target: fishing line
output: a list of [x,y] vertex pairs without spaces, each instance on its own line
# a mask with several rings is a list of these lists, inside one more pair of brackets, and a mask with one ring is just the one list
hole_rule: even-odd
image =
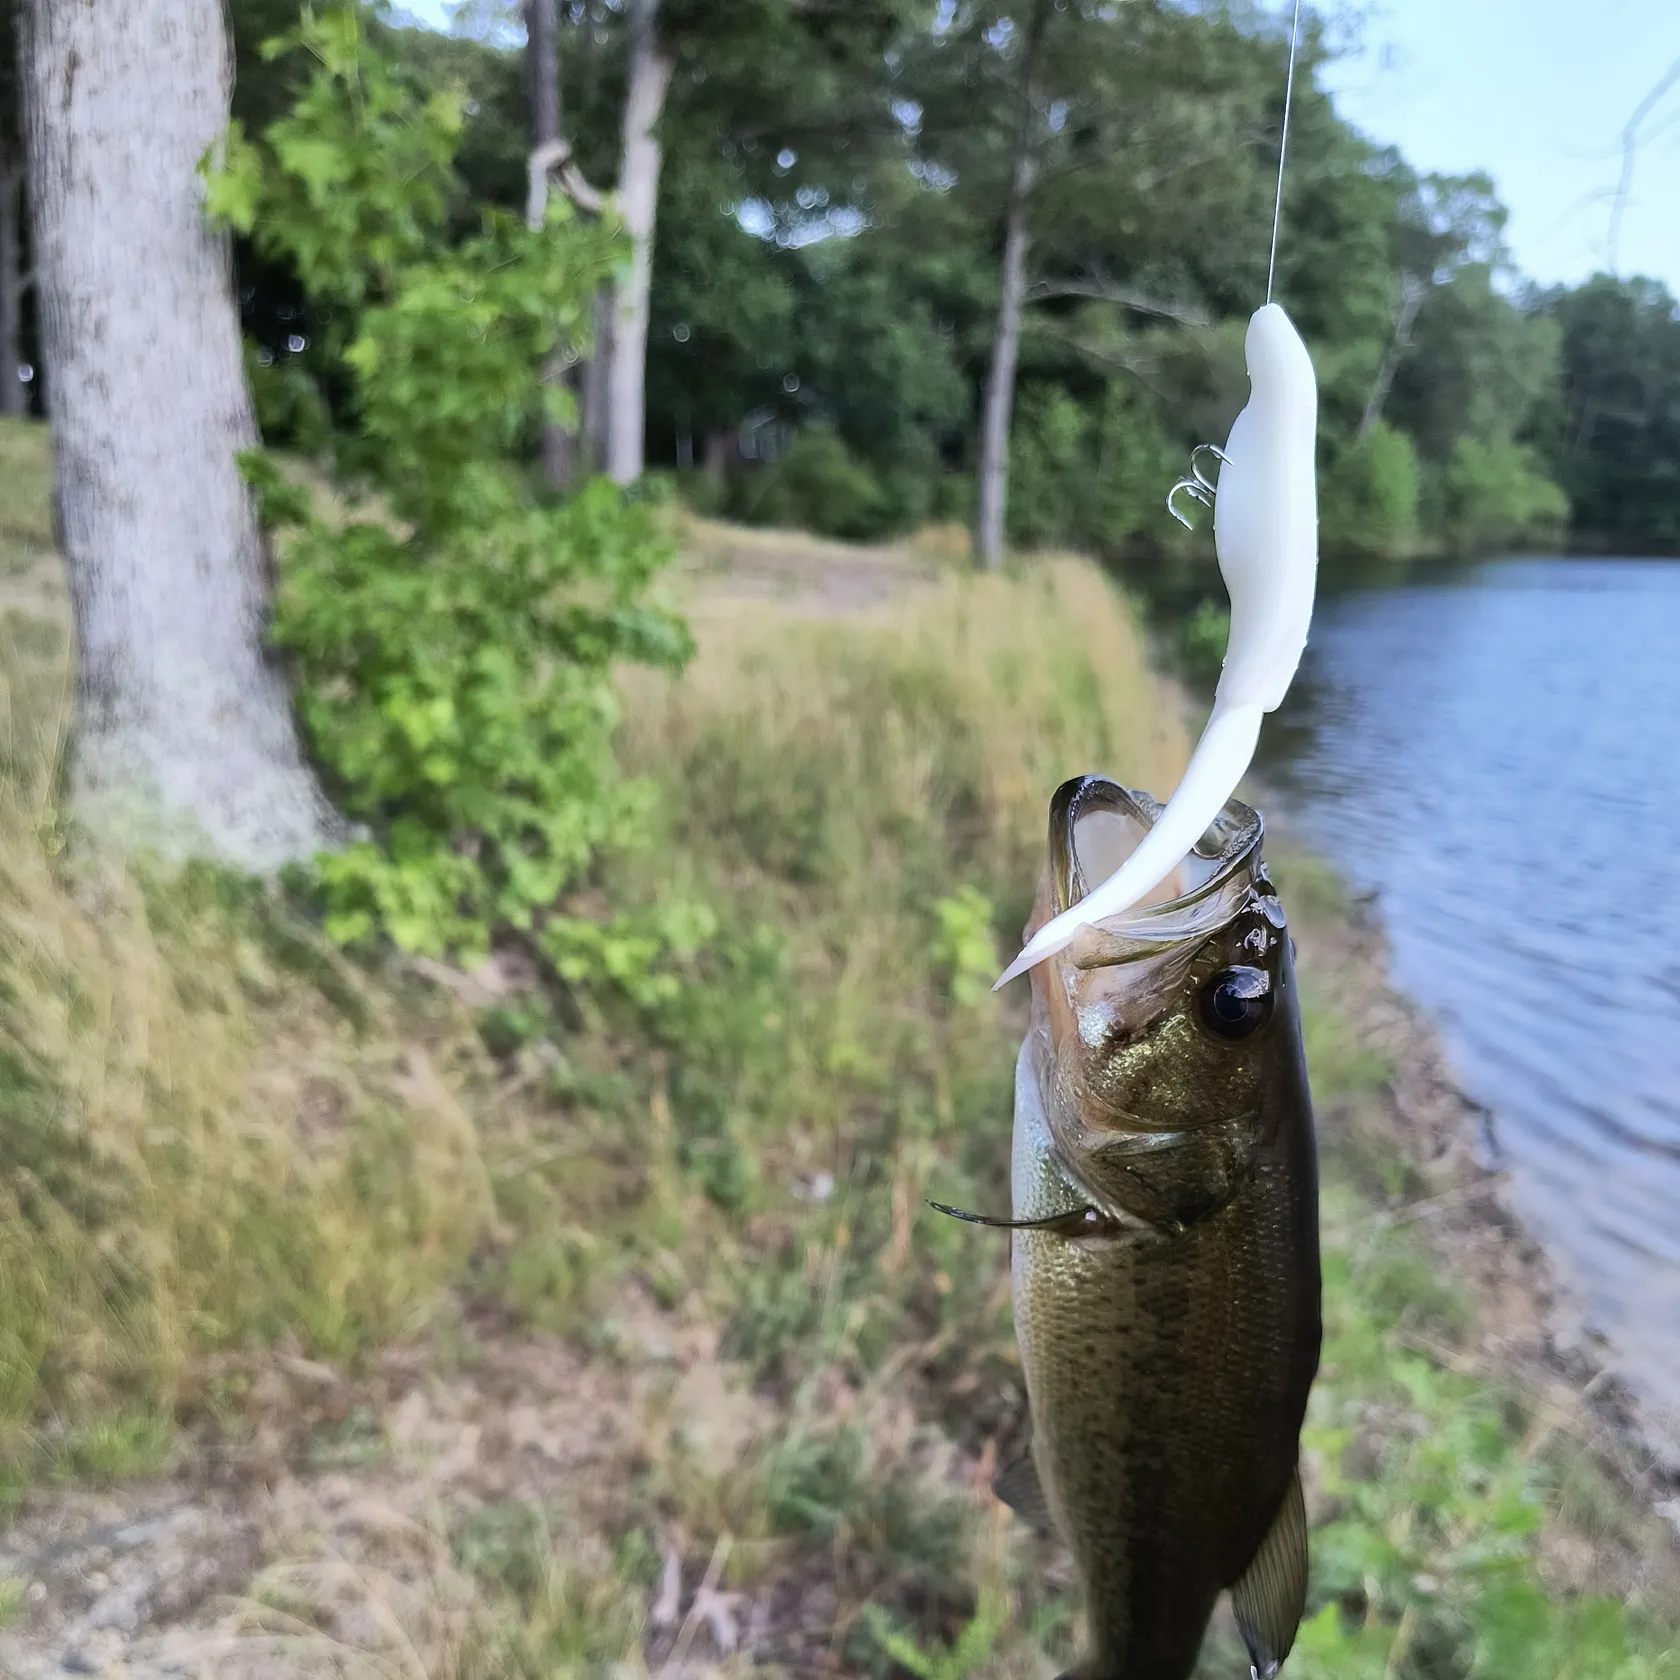
[[1280,222],[1286,155],[1292,105],[1292,95],[1300,29],[1300,0],[1295,0],[1280,143],[1280,152],[1265,301],[1269,305],[1272,300]]

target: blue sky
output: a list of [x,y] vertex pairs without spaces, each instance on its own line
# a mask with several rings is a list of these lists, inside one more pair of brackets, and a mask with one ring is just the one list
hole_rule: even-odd
[[[1376,140],[1397,143],[1414,167],[1450,173],[1486,168],[1511,212],[1507,239],[1520,266],[1537,279],[1575,281],[1604,266],[1611,198],[1620,173],[1620,133],[1645,95],[1680,54],[1680,4],[1670,0],[1378,0],[1366,12],[1361,53],[1329,68],[1324,78],[1344,115]],[[1678,85],[1653,112],[1643,132],[1620,242],[1620,271],[1655,275],[1680,294],[1680,97]]]
[[[1576,281],[1605,265],[1610,204],[1620,170],[1620,133],[1640,101],[1680,53],[1680,0],[1384,0],[1371,0],[1355,33],[1359,49],[1324,73],[1343,114],[1374,139],[1398,144],[1416,168],[1456,173],[1486,169],[1512,213],[1507,237],[1518,266],[1540,281]],[[1637,161],[1619,247],[1621,272],[1655,275],[1680,294],[1680,85],[1653,111]],[[449,0],[398,0],[419,18],[441,23]]]

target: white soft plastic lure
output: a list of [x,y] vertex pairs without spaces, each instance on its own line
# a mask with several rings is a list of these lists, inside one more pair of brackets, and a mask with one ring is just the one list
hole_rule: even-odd
[[1306,642],[1314,598],[1317,565],[1316,438],[1317,386],[1309,353],[1281,305],[1268,302],[1250,319],[1245,346],[1252,393],[1228,435],[1217,486],[1214,529],[1219,566],[1231,600],[1228,645],[1211,715],[1178,788],[1140,845],[1108,879],[1036,933],[996,984],[1000,986],[1065,948],[1082,928],[1128,912],[1172,873],[1205,833],[1237,786],[1253,757],[1263,715],[1279,707],[1296,672]]

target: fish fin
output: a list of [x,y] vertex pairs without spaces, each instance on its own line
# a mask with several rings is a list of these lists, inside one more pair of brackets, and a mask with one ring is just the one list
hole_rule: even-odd
[[926,1205],[938,1212],[962,1221],[992,1228],[1010,1230],[1046,1230],[1067,1236],[1093,1234],[1104,1229],[1107,1223],[1095,1209],[1084,1206],[1065,1212],[1032,1219],[1005,1219],[972,1213],[928,1199]]
[[994,1481],[993,1490],[997,1497],[1040,1534],[1046,1537],[1054,1537],[1056,1529],[1049,1505],[1036,1464],[1030,1450],[1019,1459],[999,1472]]
[[1298,1469],[1292,1474],[1278,1513],[1251,1562],[1231,1589],[1233,1609],[1249,1654],[1255,1680],[1273,1680],[1291,1650],[1305,1605],[1308,1569],[1307,1528],[1303,1496]]

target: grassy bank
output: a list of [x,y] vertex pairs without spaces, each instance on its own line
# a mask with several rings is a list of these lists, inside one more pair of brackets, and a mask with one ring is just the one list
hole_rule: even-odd
[[[65,722],[65,615],[44,512],[44,442],[13,430],[1,438],[0,599],[9,737],[0,810],[0,1442],[13,1527],[0,1541],[1,1666],[30,1675],[86,1641],[93,1600],[49,1561],[118,1518],[211,1511],[203,1552],[231,1560],[197,1596],[145,1585],[185,1571],[152,1553],[120,1656],[136,1674],[190,1650],[235,1673],[465,1676],[722,1673],[1045,1676],[1068,1663],[1077,1639],[1066,1561],[1016,1526],[986,1490],[1025,1433],[1002,1240],[931,1215],[923,1196],[986,1208],[1006,1205],[1010,1075],[1022,1004],[987,989],[1036,883],[1049,790],[1089,766],[1164,790],[1184,757],[1174,700],[1150,676],[1131,611],[1084,562],[1046,558],[1014,580],[960,575],[930,550],[865,551],[697,524],[670,586],[693,620],[701,652],[681,681],[627,675],[623,751],[652,789],[641,847],[612,861],[578,902],[670,952],[652,984],[545,987],[515,946],[475,973],[343,958],[297,907],[216,876],[116,880],[68,867],[54,780]],[[1304,948],[1310,1056],[1326,1142],[1327,1347],[1306,1441],[1316,1539],[1313,1618],[1289,1672],[1306,1677],[1618,1676],[1677,1675],[1661,1545],[1552,1400],[1482,1367],[1480,1311],[1400,1213],[1437,1192],[1388,1113],[1397,1067],[1361,1035],[1336,942],[1349,908],[1309,859],[1280,867]],[[1243,1672],[1222,1630],[1205,1671]]]

